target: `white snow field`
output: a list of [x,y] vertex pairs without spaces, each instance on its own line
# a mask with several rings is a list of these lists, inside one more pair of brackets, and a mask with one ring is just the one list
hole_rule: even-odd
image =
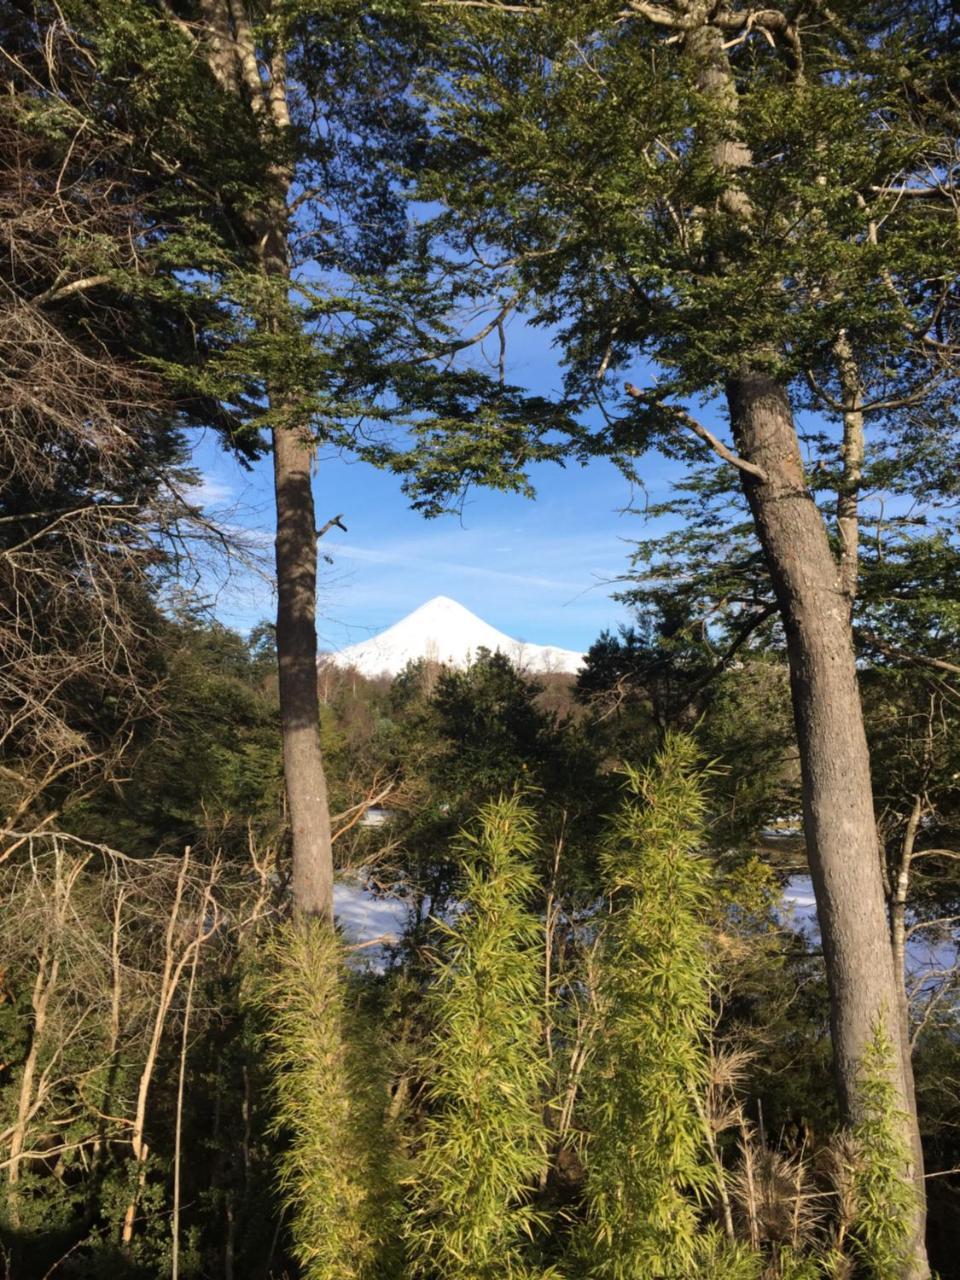
[[584,661],[584,654],[560,648],[525,643],[500,632],[454,600],[445,596],[436,596],[376,636],[319,658],[341,667],[353,667],[364,676],[397,675],[411,660],[428,659],[456,668],[466,667],[476,658],[481,648],[502,653],[524,671],[533,674],[576,673]]

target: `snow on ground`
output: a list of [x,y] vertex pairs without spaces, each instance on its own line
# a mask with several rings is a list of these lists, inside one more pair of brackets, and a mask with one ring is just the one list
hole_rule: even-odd
[[557,647],[526,644],[499,631],[449,597],[437,596],[376,636],[323,657],[341,667],[351,666],[365,676],[396,675],[411,661],[423,658],[460,668],[468,666],[482,648],[503,653],[523,670],[538,674],[557,672],[574,674],[583,663],[583,654]]
[[404,927],[408,911],[407,903],[397,898],[378,897],[357,883],[337,882],[334,887],[334,907],[335,915],[347,941],[352,944],[370,942],[374,939],[383,938],[384,942],[396,942]]
[[[909,940],[907,952],[907,969],[913,977],[918,978],[923,974],[939,973],[956,965],[960,959],[957,946],[951,941],[934,937],[926,938],[921,930]],[[816,906],[811,877],[804,875],[797,875],[789,878],[783,892],[783,915],[785,923],[804,929],[814,941],[819,941],[819,932],[816,915]]]
[[784,890],[783,897],[785,912],[789,914],[794,922],[803,925],[809,925],[816,929],[816,907],[811,877],[798,875],[789,878]]
[[[379,945],[372,945],[357,953],[379,968],[384,962],[383,948],[399,939],[407,920],[408,904],[402,899],[375,895],[360,883],[338,882],[334,890],[335,914],[348,945],[371,943],[376,939],[381,940]],[[786,925],[804,930],[815,943],[819,941],[815,901],[811,878],[805,875],[795,875],[788,879],[783,892],[783,920]],[[909,969],[916,978],[926,973],[935,974],[958,963],[958,948],[951,942],[938,938],[925,939],[921,933],[912,939],[909,945]]]

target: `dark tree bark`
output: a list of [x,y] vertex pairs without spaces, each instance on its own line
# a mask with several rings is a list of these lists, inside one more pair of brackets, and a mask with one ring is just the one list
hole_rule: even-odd
[[[296,400],[283,385],[267,386],[273,414],[287,420],[272,429],[276,515],[275,552],[278,600],[276,635],[284,773],[292,851],[292,898],[296,912],[333,920],[333,872],[330,816],[320,735],[316,621],[317,531],[311,472],[313,445],[307,424],[298,421]],[[267,202],[263,223],[258,225],[255,245],[264,274],[281,280],[289,288],[288,213],[289,175],[278,170],[273,199]],[[277,88],[279,71],[275,68],[273,84]]]
[[763,373],[745,372],[728,380],[726,391],[735,438],[742,456],[762,469],[765,479],[740,472],[771,576],[787,638],[793,703],[802,766],[804,826],[831,997],[831,1020],[837,1079],[842,1108],[855,1121],[859,1112],[859,1069],[868,1042],[880,1022],[893,1048],[892,1078],[900,1101],[903,1134],[919,1191],[912,1278],[929,1275],[923,1248],[923,1160],[916,1114],[909,1044],[905,1034],[886,911],[868,751],[854,657],[849,597],[820,513],[804,479],[799,442],[787,393],[775,379]]

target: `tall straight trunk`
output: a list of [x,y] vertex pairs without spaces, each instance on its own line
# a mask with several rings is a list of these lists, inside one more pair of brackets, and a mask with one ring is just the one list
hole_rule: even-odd
[[[802,771],[804,824],[829,986],[835,1067],[841,1108],[854,1121],[861,1111],[860,1070],[870,1038],[880,1022],[893,1048],[891,1075],[899,1102],[903,1138],[917,1195],[907,1278],[925,1280],[930,1275],[925,1250],[925,1189],[909,1044],[892,953],[874,808],[870,764],[855,664],[851,616],[857,582],[858,495],[863,445],[863,425],[853,352],[842,333],[836,349],[843,386],[852,407],[845,417],[842,459],[845,474],[837,510],[842,546],[839,566],[830,547],[823,519],[805,484],[798,436],[786,388],[770,375],[750,368],[748,361],[728,378],[725,389],[736,443],[743,459],[761,469],[762,478],[741,470],[740,475],[766,559],[787,637],[793,707]],[[749,227],[755,215],[741,179],[753,167],[753,154],[739,127],[739,97],[722,29],[710,20],[711,6],[704,0],[685,0],[680,6],[688,22],[685,44],[701,91],[727,123],[712,143],[712,158],[723,183],[719,206],[732,222]],[[794,72],[798,87],[804,78],[802,64]]]
[[[276,516],[275,551],[278,599],[276,637],[278,661],[279,697],[285,783],[292,850],[292,896],[295,911],[333,921],[333,875],[331,829],[320,729],[316,623],[317,534],[311,470],[314,447],[308,423],[300,421],[295,396],[279,382],[266,387],[275,424],[272,431]],[[263,274],[281,282],[284,293],[289,287],[290,270],[287,237],[289,177],[278,171],[276,197],[267,203],[257,249]],[[283,332],[285,298],[279,301],[280,314],[273,331]]]
[[[275,548],[278,593],[277,632],[280,713],[285,783],[292,849],[292,893],[295,911],[333,919],[332,843],[320,732],[316,657],[316,520],[310,473],[313,450],[309,422],[298,416],[295,392],[280,379],[267,384],[266,391],[274,421],[272,432],[277,522]],[[226,92],[247,103],[268,150],[282,158],[290,121],[283,41],[275,35],[268,59],[257,46],[254,23],[247,0],[200,0],[209,69]],[[262,198],[242,225],[250,256],[277,292],[260,323],[264,330],[281,335],[286,322],[290,276],[288,200],[293,174],[285,160],[279,159],[267,170]],[[260,18],[270,17],[270,4]]]
[[895,1053],[890,1073],[898,1094],[904,1139],[919,1192],[911,1278],[929,1276],[923,1246],[923,1163],[909,1061],[890,940],[875,819],[869,757],[856,672],[848,596],[819,511],[805,483],[793,413],[784,386],[765,373],[745,371],[729,379],[725,388],[735,437],[741,456],[763,469],[765,480],[742,472],[744,488],[760,538],[786,632],[794,713],[802,768],[804,826],[830,992],[833,1045],[841,1105],[849,1119],[857,1119],[860,1108],[859,1073],[867,1045],[878,1023],[882,1024]]
[[276,635],[279,673],[279,692],[284,769],[293,858],[292,894],[295,908],[300,912],[333,919],[333,876],[330,820],[320,735],[316,627],[316,573],[317,535],[310,469],[312,451],[307,441],[291,427],[276,427],[272,435],[277,516],[276,549],[278,600]]

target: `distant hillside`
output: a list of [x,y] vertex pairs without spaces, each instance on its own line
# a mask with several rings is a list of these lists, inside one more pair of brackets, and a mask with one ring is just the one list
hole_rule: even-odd
[[426,659],[459,668],[469,665],[482,649],[503,653],[521,669],[532,674],[561,673],[574,674],[583,663],[583,654],[561,648],[524,643],[497,630],[457,602],[445,596],[436,596],[376,636],[333,653],[321,655],[321,659],[342,667],[352,667],[365,676],[396,675],[411,661]]

